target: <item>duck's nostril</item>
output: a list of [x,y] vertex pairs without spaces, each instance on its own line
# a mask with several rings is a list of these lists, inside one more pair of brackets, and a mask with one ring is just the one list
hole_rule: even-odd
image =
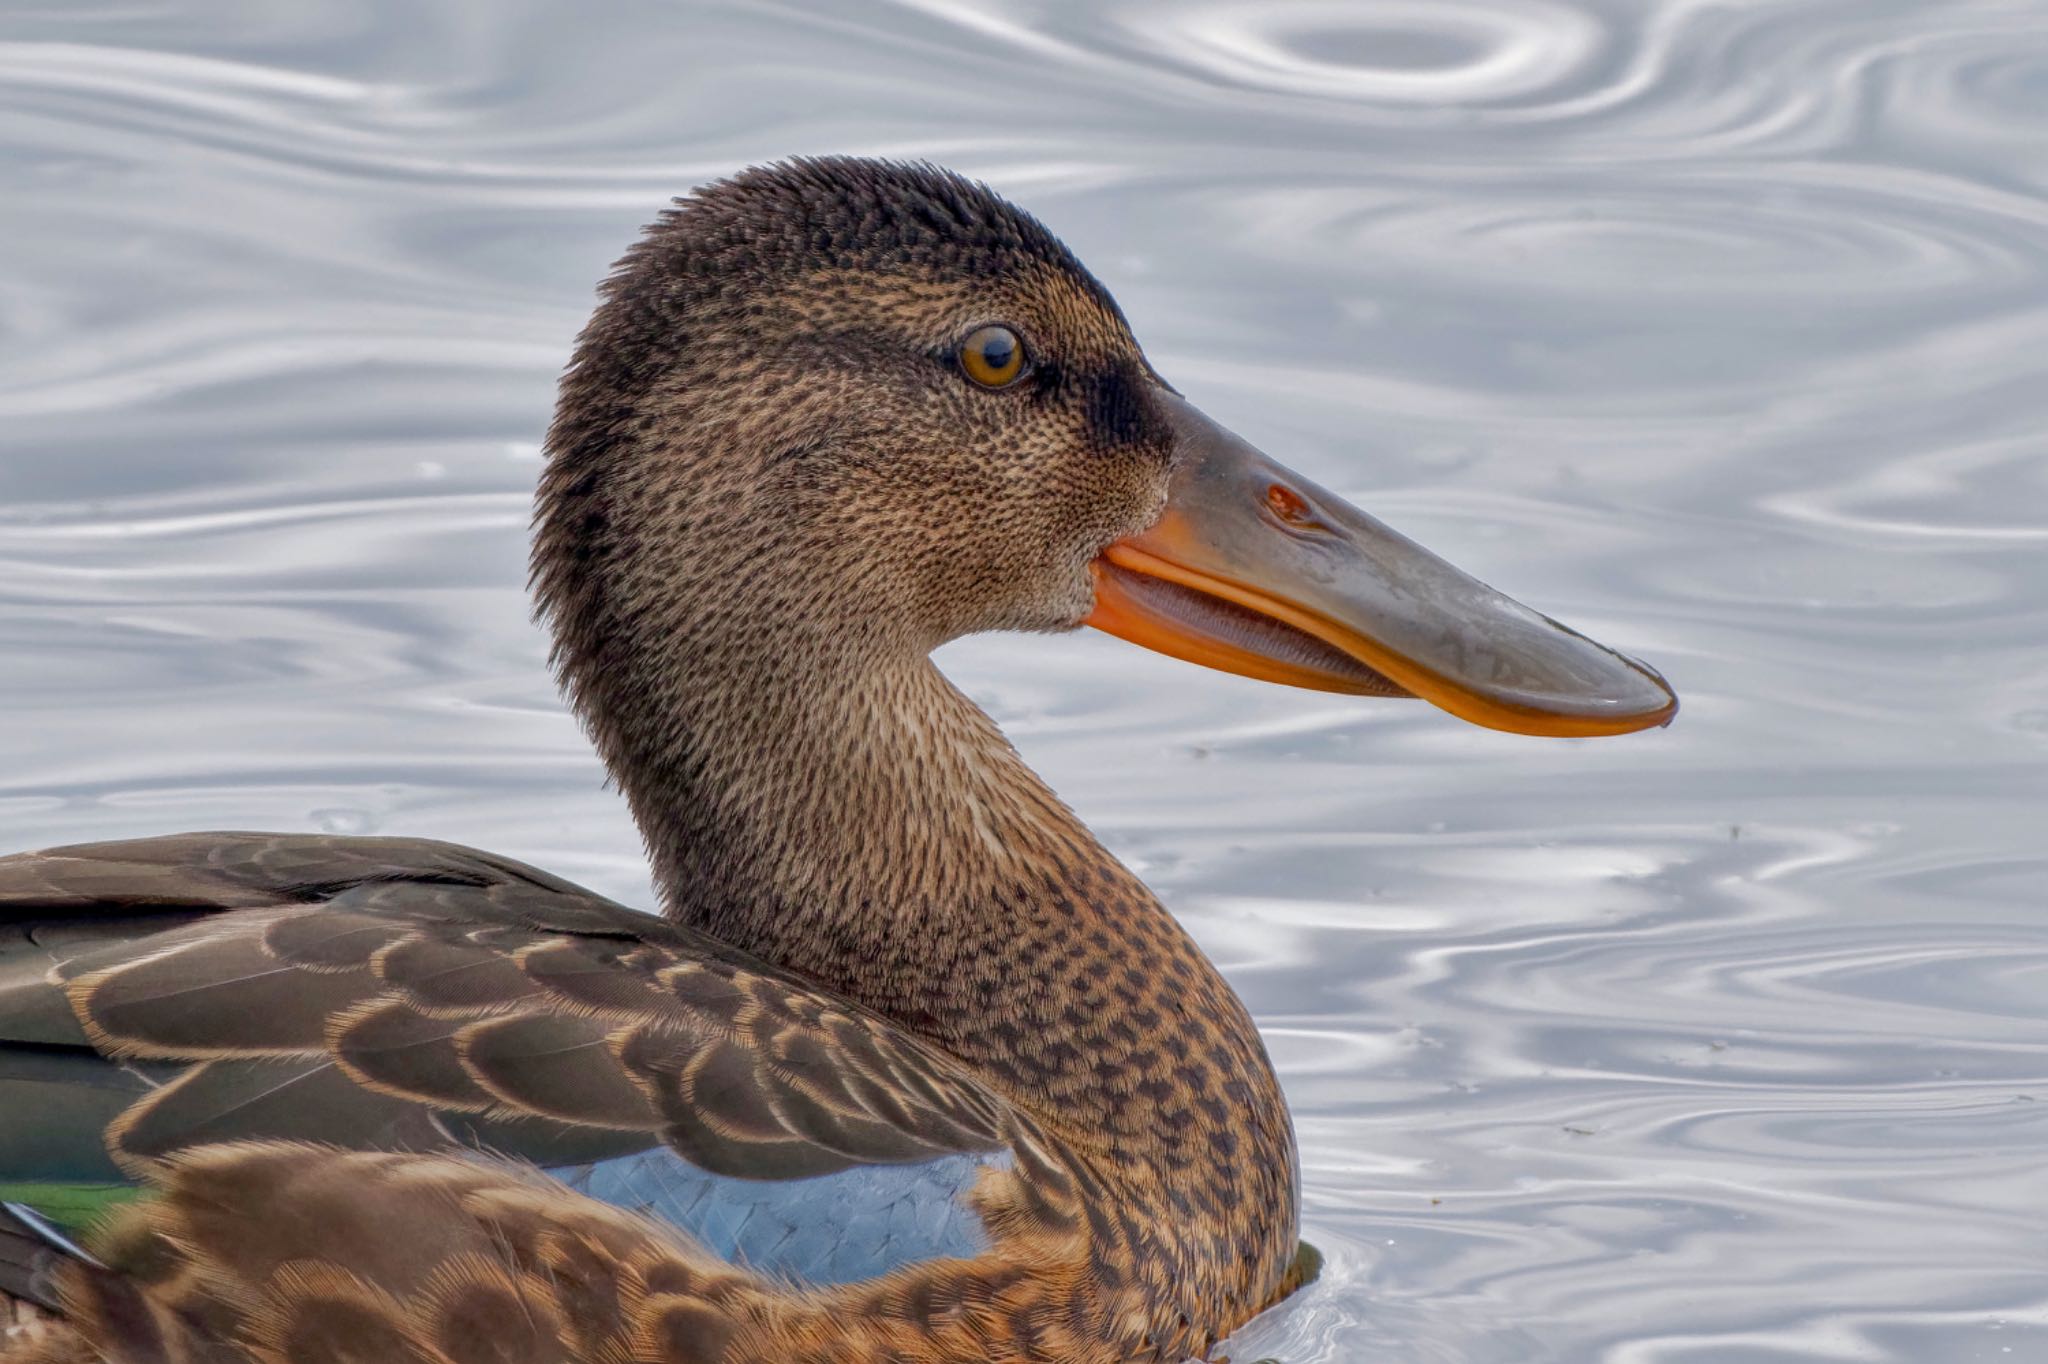
[[1302,497],[1283,485],[1273,484],[1267,489],[1266,498],[1269,509],[1285,523],[1300,527],[1314,527],[1319,524],[1316,517]]

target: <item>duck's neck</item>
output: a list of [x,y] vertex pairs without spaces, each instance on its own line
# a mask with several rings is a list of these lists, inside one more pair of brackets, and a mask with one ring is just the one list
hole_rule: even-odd
[[1032,1111],[1107,1147],[1114,1163],[1144,1164],[1217,1216],[1240,1202],[1292,1229],[1294,1142],[1268,1058],[1245,1008],[1173,918],[1024,764],[993,723],[924,659],[821,667],[817,659],[756,659],[743,674],[723,652],[717,667],[678,678],[689,662],[672,652],[663,661],[671,683],[658,688],[620,688],[614,702],[652,708],[648,715],[610,715],[595,728],[649,841],[668,914],[859,1003],[961,1057]]

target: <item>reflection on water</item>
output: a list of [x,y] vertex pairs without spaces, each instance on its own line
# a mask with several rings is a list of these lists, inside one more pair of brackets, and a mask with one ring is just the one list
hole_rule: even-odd
[[8,848],[215,825],[403,832],[479,842],[644,901],[635,836],[551,688],[521,599],[523,525],[553,378],[605,265],[668,194],[754,159],[824,149],[934,157],[988,178],[1047,217],[1117,291],[1160,367],[1225,422],[1508,590],[1660,665],[1687,699],[1671,731],[1596,743],[1530,741],[1465,728],[1416,706],[1276,692],[1090,638],[969,640],[946,661],[1095,824],[1179,906],[1268,1027],[1304,1137],[1308,1233],[1331,1257],[1323,1280],[1232,1344],[1239,1359],[1663,1363],[2048,1359],[2048,779],[2048,397],[2048,3],[1701,4],[1691,0],[1126,0],[1113,4],[621,5],[601,20],[539,1],[17,7],[0,46],[0,440],[0,826]]

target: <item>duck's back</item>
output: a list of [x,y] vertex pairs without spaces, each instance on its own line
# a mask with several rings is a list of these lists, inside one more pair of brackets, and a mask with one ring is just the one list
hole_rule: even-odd
[[[823,1288],[990,1249],[989,1215],[1013,1235],[1070,1223],[1071,1182],[1034,1128],[950,1060],[881,1020],[703,937],[507,859],[428,841],[243,834],[204,834],[58,849],[0,859],[0,1113],[0,1195],[70,1226],[135,1195],[197,1149],[250,1140],[315,1142],[361,1151],[485,1150],[553,1173],[564,1207],[578,1195],[649,1215],[678,1229],[687,1254],[755,1269],[776,1282]],[[20,1268],[5,1290],[34,1291]]]

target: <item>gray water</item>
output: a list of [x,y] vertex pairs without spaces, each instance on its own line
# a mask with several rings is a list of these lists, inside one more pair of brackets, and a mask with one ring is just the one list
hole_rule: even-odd
[[1235,1358],[1465,1364],[2048,1360],[2048,3],[1699,0],[1224,0],[764,5],[14,0],[0,15],[0,836],[5,847],[235,825],[429,835],[489,845],[644,904],[646,877],[627,815],[552,690],[522,596],[524,519],[553,380],[605,267],[670,194],[754,160],[817,150],[931,157],[986,178],[1045,217],[1118,294],[1159,368],[1224,422],[1500,587],[1662,667],[1685,699],[1673,729],[1615,740],[1545,742],[1471,729],[1419,705],[1290,692],[1194,670],[1103,637],[971,639],[943,660],[1103,835],[1177,907],[1268,1030],[1303,1137],[1306,1233],[1330,1256],[1325,1279],[1232,1342]]

